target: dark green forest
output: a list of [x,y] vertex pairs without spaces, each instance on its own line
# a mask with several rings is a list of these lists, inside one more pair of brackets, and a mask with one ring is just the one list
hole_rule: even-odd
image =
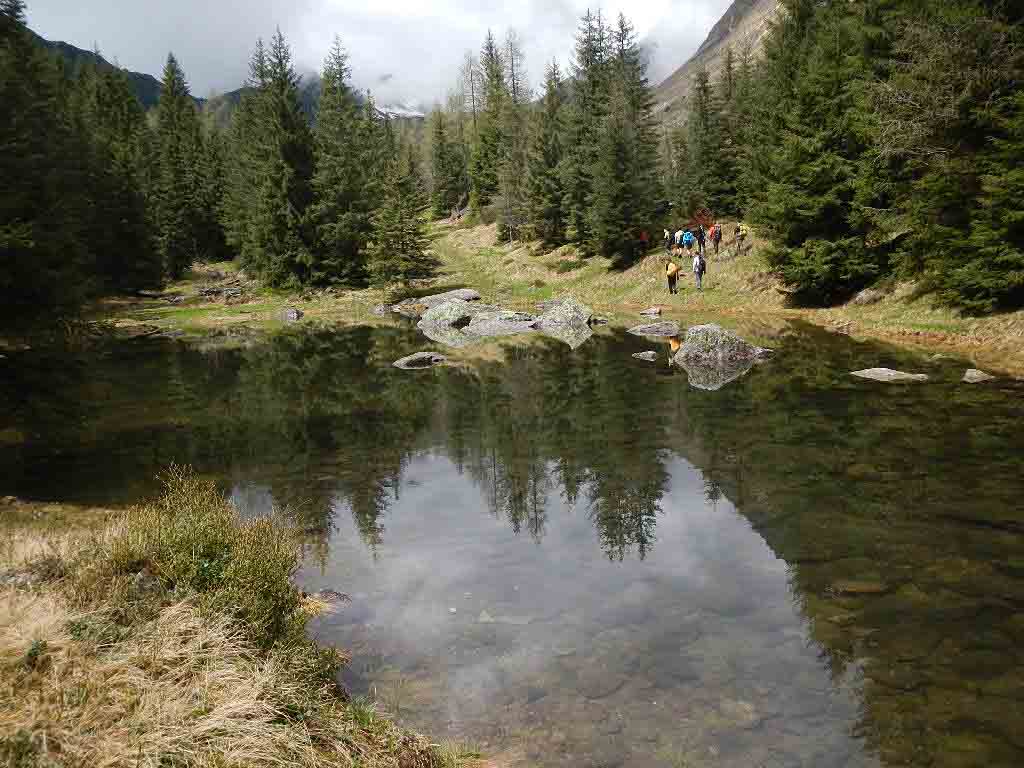
[[1020,11],[1016,6],[966,0],[938,4],[915,0],[855,0],[842,4],[788,0],[762,51],[729,51],[719,72],[697,72],[684,125],[671,129],[659,124],[638,38],[625,16],[612,22],[589,10],[581,19],[569,70],[547,66],[542,93],[532,92],[520,41],[511,30],[502,41],[489,32],[478,55],[470,54],[446,103],[435,110],[422,137],[379,114],[372,97],[352,89],[346,51],[338,40],[323,64],[318,101],[312,115],[281,32],[254,46],[248,82],[231,114],[193,99],[183,66],[169,54],[155,108],[145,112],[124,71],[83,61],[70,65],[39,46],[25,26],[24,0],[0,0],[0,100],[10,118],[0,125],[0,325],[10,327],[67,317],[98,296],[155,288],[181,277],[193,262],[232,259],[267,286],[282,288],[400,282],[429,274],[434,267],[425,234],[426,219],[469,210],[469,222],[498,222],[499,238],[576,244],[582,252],[627,262],[638,257],[639,233],[682,224],[705,205],[721,218],[744,217],[768,243],[767,259],[800,303],[832,304],[875,282],[911,278],[942,301],[974,314],[1000,311],[1024,305],[1024,172],[1019,161],[1024,145]]

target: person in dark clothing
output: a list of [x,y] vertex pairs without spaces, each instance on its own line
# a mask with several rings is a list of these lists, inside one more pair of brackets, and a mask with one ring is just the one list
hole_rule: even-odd
[[716,255],[718,255],[721,241],[722,239],[722,225],[716,223],[713,227],[712,240]]
[[703,224],[698,224],[696,231],[696,236],[698,247],[698,253],[702,256],[704,256],[706,239],[707,234]]

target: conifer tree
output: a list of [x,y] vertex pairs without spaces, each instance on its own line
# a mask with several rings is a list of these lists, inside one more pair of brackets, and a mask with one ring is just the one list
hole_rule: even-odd
[[0,100],[5,118],[0,121],[0,204],[0,323],[7,325],[24,324],[41,318],[73,312],[88,294],[94,263],[83,236],[83,220],[87,213],[86,186],[80,163],[83,147],[66,116],[61,93],[63,73],[30,40],[24,25],[24,4],[18,0],[5,0],[0,7]]
[[433,183],[432,212],[436,218],[446,217],[458,205],[464,193],[463,167],[458,145],[450,140],[444,111],[437,109],[431,114],[431,163]]
[[259,98],[257,145],[260,151],[258,179],[251,222],[250,251],[246,266],[272,286],[294,286],[308,282],[313,274],[307,211],[313,196],[311,183],[314,167],[312,134],[298,95],[299,79],[292,66],[290,49],[279,29],[273,37],[266,59],[266,81]]
[[505,80],[507,87],[503,105],[502,122],[502,134],[503,142],[499,171],[500,208],[499,231],[510,240],[519,239],[528,219],[528,205],[526,180],[528,156],[527,110],[530,98],[524,56],[516,33],[511,29],[507,35],[503,58],[506,69]]
[[608,42],[607,30],[599,13],[595,14],[588,10],[581,20],[576,39],[575,57],[572,68],[573,95],[566,111],[566,143],[562,163],[562,183],[565,195],[564,208],[570,237],[574,242],[585,244],[590,241],[588,208],[593,186],[593,173],[600,141],[599,132],[607,112],[608,90],[607,64]]
[[483,108],[479,116],[477,140],[474,147],[471,169],[472,188],[471,207],[478,211],[491,202],[491,198],[498,190],[499,174],[505,137],[503,131],[503,119],[507,94],[507,86],[505,81],[503,56],[492,33],[488,31],[481,52],[483,99]]
[[316,245],[309,279],[314,283],[355,284],[365,279],[365,247],[372,225],[367,189],[367,175],[360,113],[348,83],[350,73],[347,54],[337,37],[324,64],[321,82],[321,92],[315,132],[317,168],[312,181],[315,199],[310,211],[316,231]]
[[396,149],[385,168],[384,199],[373,218],[374,227],[370,249],[370,263],[374,281],[379,284],[402,282],[429,276],[436,267],[436,261],[428,250],[429,242],[426,236],[426,226],[422,216],[427,206],[427,201],[411,147],[407,145]]
[[198,153],[197,146],[200,140],[198,118],[183,71],[172,53],[168,55],[163,75],[160,98],[157,109],[157,165],[154,200],[157,241],[165,272],[171,279],[178,279],[198,255],[197,248],[199,233],[197,190],[193,164]]
[[545,91],[540,110],[535,113],[531,134],[527,166],[527,183],[529,222],[532,233],[550,246],[562,245],[565,238],[565,220],[563,212],[563,190],[560,172],[560,166],[563,154],[562,89],[561,75],[557,63],[554,59],[546,70]]

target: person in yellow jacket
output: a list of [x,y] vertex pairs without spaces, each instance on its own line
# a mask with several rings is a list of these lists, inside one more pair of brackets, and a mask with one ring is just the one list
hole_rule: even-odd
[[680,269],[675,260],[676,254],[672,254],[666,262],[666,274],[668,285],[669,293],[674,294],[678,293],[677,282]]

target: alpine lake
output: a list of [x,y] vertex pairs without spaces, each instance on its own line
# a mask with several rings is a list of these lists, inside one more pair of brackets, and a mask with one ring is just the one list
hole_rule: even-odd
[[[852,339],[786,320],[720,321],[776,353],[716,391],[692,386],[685,371],[669,364],[669,345],[606,325],[578,348],[535,334],[496,339],[450,354],[398,317],[363,325],[295,325],[278,332],[191,342],[163,339],[111,342],[81,357],[12,352],[0,366],[0,495],[98,505],[130,504],[158,493],[160,471],[173,461],[217,479],[245,517],[281,510],[303,530],[305,560],[297,578],[304,590],[336,589],[352,599],[310,625],[317,640],[352,653],[341,680],[352,695],[371,697],[399,722],[436,738],[466,740],[503,765],[817,768],[1022,766],[1024,750],[1024,382],[961,383],[966,362]],[[928,373],[928,382],[886,384],[854,378],[850,371],[879,366]],[[422,349],[444,351],[450,363],[424,370],[397,370],[392,361]],[[654,363],[631,357],[647,349],[658,352]]]

